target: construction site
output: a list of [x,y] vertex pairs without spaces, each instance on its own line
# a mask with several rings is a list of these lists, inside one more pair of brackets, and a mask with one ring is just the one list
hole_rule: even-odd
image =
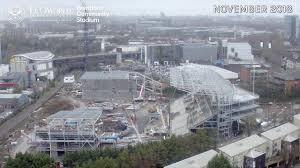
[[[54,158],[60,159],[65,153],[85,149],[93,149],[109,147],[121,148],[132,145],[154,141],[159,141],[171,135],[183,135],[201,129],[218,129],[218,137],[231,137],[240,130],[240,119],[255,114],[259,106],[256,102],[259,96],[237,87],[229,81],[238,77],[235,73],[217,67],[192,64],[173,67],[152,67],[143,73],[120,70],[97,71],[81,73],[65,76],[63,87],[43,106],[32,114],[24,129],[19,132],[15,132],[10,138],[9,150],[12,155],[18,152],[23,152],[27,151],[48,153]],[[170,88],[174,93],[169,94],[163,93]],[[182,94],[175,94],[178,90]]]

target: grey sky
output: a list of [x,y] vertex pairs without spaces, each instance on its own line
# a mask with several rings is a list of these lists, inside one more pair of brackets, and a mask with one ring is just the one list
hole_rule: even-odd
[[[228,5],[260,5],[279,4],[286,5],[290,4],[294,6],[294,10],[296,14],[300,14],[300,0],[86,0],[89,6],[99,6],[104,8],[109,11],[113,14],[120,15],[158,15],[161,11],[168,15],[202,15],[200,14],[209,15],[213,14],[213,5],[219,5],[223,4]],[[80,4],[80,0],[0,0],[4,2],[2,2],[0,7],[3,11],[8,8],[18,7],[27,8],[34,8],[38,7],[47,8],[45,7],[54,8],[72,8],[77,6]]]

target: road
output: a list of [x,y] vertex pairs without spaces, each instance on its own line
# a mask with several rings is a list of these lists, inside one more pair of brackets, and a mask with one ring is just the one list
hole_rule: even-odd
[[45,93],[44,95],[33,104],[28,106],[11,118],[5,122],[0,126],[0,140],[2,140],[6,139],[11,131],[12,131],[21,123],[30,116],[32,112],[36,110],[49,100],[56,92],[58,92],[61,87],[62,87],[63,83],[62,82],[58,84],[57,84],[55,88],[50,89],[50,91]]

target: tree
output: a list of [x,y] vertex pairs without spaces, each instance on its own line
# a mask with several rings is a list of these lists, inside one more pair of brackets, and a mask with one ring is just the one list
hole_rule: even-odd
[[168,139],[157,142],[151,142],[143,144],[138,144],[134,146],[130,146],[126,149],[117,149],[109,148],[94,150],[87,150],[74,152],[66,154],[63,160],[64,166],[71,167],[75,167],[84,168],[89,167],[93,168],[94,167],[105,168],[102,163],[105,159],[112,168],[116,165],[109,163],[111,162],[115,163],[118,168],[159,168],[192,156],[208,150],[215,147],[215,143],[205,130],[198,130],[196,134],[192,134],[185,136],[181,136],[177,137],[173,136]]
[[215,156],[211,161],[209,161],[207,168],[222,168],[220,167],[225,168],[233,168],[228,160],[222,155],[217,155],[219,156]]
[[18,153],[14,159],[9,157],[6,163],[5,168],[44,168],[55,168],[55,161],[48,155],[40,153],[35,155],[27,153],[23,154],[22,153]]
[[118,165],[114,159],[106,158],[98,158],[95,162],[91,162],[91,161],[86,164],[85,164],[82,166],[77,168],[118,168]]

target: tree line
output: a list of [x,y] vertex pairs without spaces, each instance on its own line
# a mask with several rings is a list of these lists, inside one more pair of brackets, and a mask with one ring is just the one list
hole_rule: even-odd
[[[216,144],[212,135],[208,132],[204,130],[199,130],[197,133],[178,137],[173,136],[165,140],[140,144],[133,146],[129,146],[123,149],[109,148],[93,150],[85,150],[69,153],[66,154],[63,159],[63,165],[67,167],[78,168],[162,168],[165,166],[206,151],[215,148]],[[28,163],[32,164],[31,168],[40,168],[42,165],[50,168],[55,167],[55,161],[48,156],[43,154],[34,155],[30,154],[18,154],[15,159],[8,158],[5,168],[19,168],[20,166],[26,168]],[[210,168],[214,168],[217,165],[230,163],[223,157],[219,156],[214,158]]]

